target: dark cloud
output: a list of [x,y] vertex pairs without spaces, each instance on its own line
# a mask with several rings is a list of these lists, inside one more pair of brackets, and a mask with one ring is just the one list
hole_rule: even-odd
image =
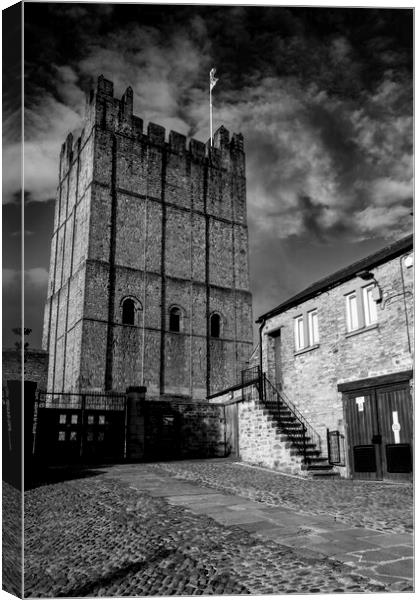
[[[322,247],[334,243],[360,244],[374,238],[378,244],[411,231],[412,179],[412,10],[194,6],[42,3],[25,4],[26,33],[25,100],[25,190],[40,205],[55,196],[59,148],[68,131],[79,129],[84,107],[84,97],[100,73],[113,80],[118,95],[130,84],[135,92],[135,112],[144,119],[205,141],[208,136],[208,70],[216,65],[220,79],[214,94],[214,126],[224,124],[232,131],[241,131],[245,135],[250,237],[257,258],[252,258],[253,284],[264,287],[270,298],[305,284],[309,273],[305,267],[301,278],[292,276],[273,284],[278,272],[265,253],[277,249],[279,261],[289,259],[291,272],[298,267],[293,256],[287,253],[283,244],[313,244],[319,256]],[[20,186],[19,172],[13,170],[19,155],[18,112],[13,112],[13,96],[6,93],[7,144],[4,155],[5,169],[4,196],[10,203]],[[43,262],[31,263],[31,269],[47,265],[48,249],[41,252]],[[27,238],[35,243],[38,229],[27,223],[36,234]],[[265,273],[264,278],[254,275],[259,270]]]
[[309,196],[302,195],[298,197],[298,209],[301,215],[302,223],[306,231],[310,232],[315,239],[320,242],[324,242],[325,240],[323,221],[324,221],[324,213],[329,210],[329,207],[325,205],[313,202]]
[[11,269],[5,268],[2,273],[3,289],[3,346],[9,346],[14,344],[14,336],[12,332],[12,328],[20,326],[22,315],[22,286],[24,291],[24,325],[32,329],[31,341],[35,346],[39,347],[41,342],[43,321],[42,317],[43,313],[43,307],[46,297],[48,277],[48,273],[46,269],[41,267],[24,270],[24,276],[22,282],[22,272],[18,269]]
[[[47,5],[41,10],[30,5],[27,12],[28,47],[40,51],[36,61],[28,60],[27,157],[26,184],[35,200],[53,197],[56,180],[56,163],[60,143],[67,132],[78,127],[83,110],[84,94],[100,73],[114,80],[116,92],[121,94],[129,83],[135,90],[135,108],[145,120],[158,121],[168,128],[206,140],[208,133],[207,76],[209,67],[217,64],[220,81],[215,94],[215,125],[222,123],[245,134],[247,147],[250,215],[255,218],[258,230],[276,229],[279,237],[308,234],[324,240],[345,226],[359,236],[376,230],[360,229],[357,214],[383,201],[384,175],[396,196],[388,195],[388,205],[411,198],[412,115],[410,11],[330,9],[293,9],[274,7],[185,7],[126,5]],[[301,198],[311,198],[317,229],[301,210]],[[400,216],[391,209],[397,220],[387,219],[389,235]]]

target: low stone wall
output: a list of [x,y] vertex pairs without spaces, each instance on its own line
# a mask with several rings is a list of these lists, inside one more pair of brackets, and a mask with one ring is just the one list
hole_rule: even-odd
[[182,398],[174,397],[156,400],[148,399],[146,394],[146,399],[140,400],[137,409],[130,411],[128,429],[134,433],[137,439],[137,447],[134,454],[130,453],[133,460],[164,460],[188,458],[202,458],[223,457],[232,455],[235,451],[235,425],[231,410],[222,404],[211,404],[197,401],[189,402]]
[[174,400],[170,401],[153,401],[145,403],[145,452],[146,458],[158,457],[162,455],[185,458],[222,457],[229,454],[225,437],[225,423],[223,406],[213,405],[198,402],[188,403]]

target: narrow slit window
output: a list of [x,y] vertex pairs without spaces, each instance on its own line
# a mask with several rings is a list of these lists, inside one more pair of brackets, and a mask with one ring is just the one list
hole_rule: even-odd
[[220,317],[218,314],[212,314],[210,320],[210,336],[214,338],[220,338],[220,332],[221,328]]
[[134,325],[135,308],[135,304],[133,300],[129,298],[125,300],[124,301],[122,307],[122,320],[123,324],[128,325]]
[[174,307],[170,310],[169,327],[170,331],[173,332],[180,332],[181,328],[181,312],[179,308]]

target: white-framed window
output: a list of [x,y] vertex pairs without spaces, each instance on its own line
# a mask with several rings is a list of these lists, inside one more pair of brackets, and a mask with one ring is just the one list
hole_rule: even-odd
[[352,292],[346,295],[346,307],[347,325],[347,329],[349,332],[357,330],[359,327],[359,323],[357,305],[357,296],[356,292]]
[[370,285],[363,288],[362,289],[363,306],[365,321],[365,326],[372,325],[377,322],[377,306],[373,296],[374,285]]
[[319,337],[318,314],[318,310],[313,310],[308,313],[308,327],[309,343],[309,347],[319,343]]
[[295,318],[294,321],[295,342],[295,346],[296,350],[300,350],[304,348],[304,326],[303,315],[302,315]]

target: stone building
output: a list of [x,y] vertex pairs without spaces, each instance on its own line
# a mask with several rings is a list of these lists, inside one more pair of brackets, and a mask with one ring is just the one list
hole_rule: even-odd
[[337,434],[329,440],[336,446],[329,451],[338,456],[336,461],[341,474],[360,479],[411,479],[413,420],[411,390],[413,360],[413,237],[409,236],[325,278],[258,318],[260,326],[262,367],[269,380],[300,412],[320,435],[324,454],[327,453],[327,430]]
[[231,135],[223,126],[214,134],[213,146],[191,139],[187,147],[185,136],[171,131],[167,142],[164,127],[151,123],[144,133],[142,119],[133,114],[133,92],[129,87],[120,99],[114,98],[112,82],[100,77],[87,102],[84,129],[76,141],[70,133],[62,147],[52,243],[48,295],[45,309],[43,346],[49,353],[48,391],[108,390],[125,391],[127,386],[145,385],[149,396],[175,395],[198,399],[235,382],[252,349],[252,315],[248,268],[248,239],[246,205],[245,158],[242,134]]

